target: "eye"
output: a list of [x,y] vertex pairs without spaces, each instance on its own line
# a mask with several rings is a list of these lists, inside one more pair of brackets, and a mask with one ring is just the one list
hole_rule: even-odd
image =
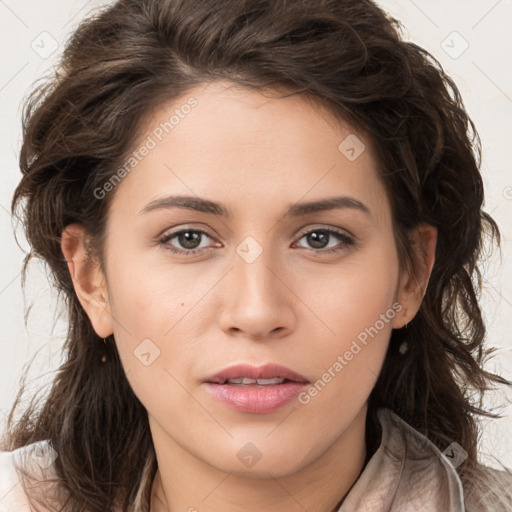
[[[310,244],[315,252],[332,253],[345,250],[350,246],[354,245],[355,241],[352,237],[341,231],[325,228],[317,228],[303,233],[298,240],[305,238],[308,244]],[[337,238],[341,243],[335,244],[334,246],[328,247],[333,238]]]
[[[192,229],[182,229],[182,230],[164,235],[158,242],[164,248],[176,254],[180,254],[188,256],[192,256],[202,252],[208,248],[208,245],[202,245],[201,243],[205,238],[211,238],[205,231]],[[355,244],[355,240],[344,232],[328,228],[318,228],[303,233],[298,240],[305,238],[312,247],[313,252],[332,253],[345,250],[350,246]],[[333,238],[338,239],[339,242],[333,246],[328,247]],[[173,240],[182,247],[177,247],[172,242]],[[217,248],[221,245],[217,243]]]
[[[201,242],[204,237],[210,238],[208,234],[201,230],[186,229],[165,235],[157,242],[166,249],[174,253],[186,255],[188,256],[196,254],[203,251],[205,247],[201,247]],[[184,248],[182,249],[178,248],[169,243],[174,239]]]

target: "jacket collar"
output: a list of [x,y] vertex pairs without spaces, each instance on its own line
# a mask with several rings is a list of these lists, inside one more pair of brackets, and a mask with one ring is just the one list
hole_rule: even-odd
[[377,411],[377,416],[382,428],[381,444],[368,462],[364,470],[344,500],[337,512],[416,512],[421,510],[431,512],[465,512],[462,483],[453,465],[430,440],[404,421],[389,409],[382,408]]

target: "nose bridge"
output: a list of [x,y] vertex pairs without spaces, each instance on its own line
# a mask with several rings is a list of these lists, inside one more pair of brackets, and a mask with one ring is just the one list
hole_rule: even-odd
[[272,301],[273,296],[279,293],[278,288],[274,274],[270,269],[277,266],[277,262],[274,251],[271,246],[271,237],[267,236],[263,242],[263,237],[259,237],[259,242],[254,236],[247,236],[236,248],[236,255],[234,259],[233,279],[236,280],[235,287],[240,300],[244,301],[249,300],[255,304],[262,303],[267,304]]
[[[223,329],[243,331],[251,337],[264,337],[274,330],[280,330],[284,327],[289,327],[293,317],[286,295],[286,288],[276,276],[279,272],[275,254],[271,247],[267,247],[251,236],[247,236],[236,248],[236,253],[233,259],[233,265],[229,280],[229,289],[223,300],[223,312],[221,316],[221,322]],[[272,237],[264,237],[268,242]]]

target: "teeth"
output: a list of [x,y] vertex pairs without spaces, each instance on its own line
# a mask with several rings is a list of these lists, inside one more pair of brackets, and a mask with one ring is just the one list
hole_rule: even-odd
[[282,384],[285,380],[284,378],[259,379],[245,378],[236,378],[234,379],[229,379],[225,382],[232,384],[255,385],[253,384],[264,385]]

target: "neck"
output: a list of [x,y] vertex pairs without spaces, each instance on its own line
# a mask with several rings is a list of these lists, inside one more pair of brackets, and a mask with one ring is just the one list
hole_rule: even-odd
[[323,454],[308,465],[293,473],[277,478],[268,473],[268,477],[254,478],[224,472],[197,458],[177,445],[172,453],[160,453],[155,445],[159,467],[152,485],[151,512],[173,512],[177,511],[198,512],[233,512],[243,510],[248,512],[265,510],[269,512],[281,512],[285,510],[291,512],[336,512],[363,469],[366,455],[365,432],[366,406],[358,414],[350,425]]

